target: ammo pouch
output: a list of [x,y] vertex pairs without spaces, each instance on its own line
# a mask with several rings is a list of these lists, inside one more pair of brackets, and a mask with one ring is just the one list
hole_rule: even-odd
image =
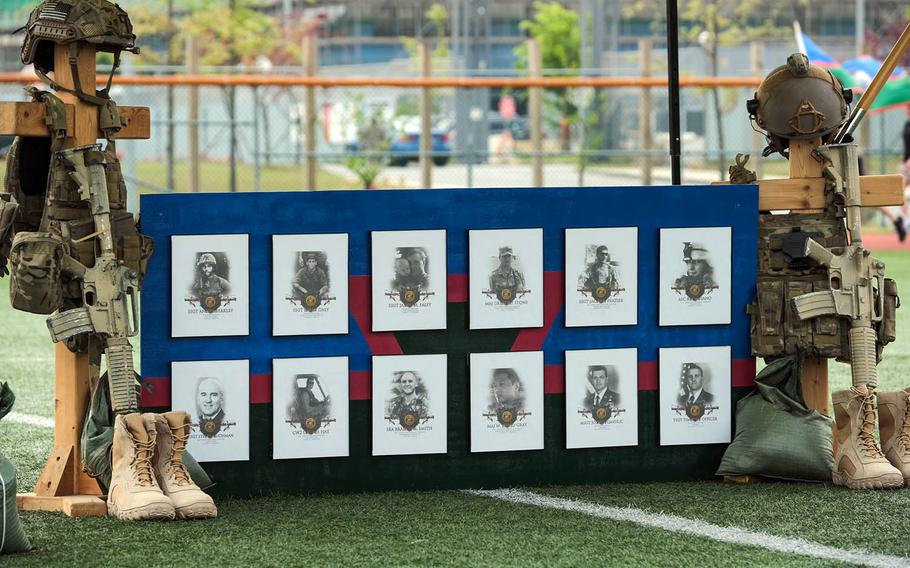
[[896,310],[900,305],[900,299],[898,295],[897,284],[893,279],[884,278],[884,295],[882,319],[878,331],[878,341],[883,345],[893,342],[896,338]]
[[60,238],[50,233],[42,232],[21,232],[16,234],[11,246],[10,261],[11,274],[10,295],[12,305],[16,309],[32,313],[48,315],[54,313],[62,306],[63,290],[61,281],[62,263],[65,252],[64,243]]
[[3,266],[10,250],[12,231],[14,218],[18,208],[18,204],[10,200],[10,194],[0,194],[0,274],[3,274]]

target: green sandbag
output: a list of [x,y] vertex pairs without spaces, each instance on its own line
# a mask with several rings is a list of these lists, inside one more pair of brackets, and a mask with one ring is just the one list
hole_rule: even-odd
[[[27,551],[32,548],[19,523],[18,511],[16,504],[16,472],[12,463],[4,457],[0,455],[0,506],[0,555]],[[0,384],[0,420],[11,410],[15,397],[6,382]]]
[[756,378],[757,389],[738,402],[736,413],[736,432],[733,442],[728,446],[716,475],[755,475],[786,480],[830,482],[833,468],[832,432],[833,422],[831,418],[807,408],[802,393],[802,356],[795,355],[774,361],[762,370]]
[[[110,486],[111,472],[111,453],[113,441],[115,415],[111,409],[109,394],[109,383],[106,375],[101,377],[93,395],[91,403],[87,410],[86,417],[81,439],[81,448],[84,470],[91,476],[96,478],[106,490]],[[201,489],[206,490],[214,484],[204,470],[188,451],[184,451],[182,460],[189,472],[192,479]]]

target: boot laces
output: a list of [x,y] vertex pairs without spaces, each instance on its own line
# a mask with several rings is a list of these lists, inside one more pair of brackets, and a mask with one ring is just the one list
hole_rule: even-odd
[[905,451],[910,451],[910,393],[906,393],[907,400],[905,404],[905,412],[903,422],[898,437],[900,445]]
[[182,455],[189,438],[189,434],[184,426],[175,428],[171,428],[173,443],[170,459],[168,461],[168,473],[173,476],[178,486],[186,485],[191,483],[190,475],[186,467],[182,461]]
[[863,397],[862,412],[862,424],[859,434],[859,441],[862,448],[867,456],[875,458],[879,458],[883,457],[880,449],[875,440],[874,435],[876,419],[876,411],[877,407],[875,401],[874,392],[870,389],[865,393],[852,389],[858,395]]
[[155,444],[155,440],[141,441],[132,438],[133,442],[136,448],[131,464],[136,476],[138,482],[140,486],[149,486],[154,485],[154,479],[151,460]]

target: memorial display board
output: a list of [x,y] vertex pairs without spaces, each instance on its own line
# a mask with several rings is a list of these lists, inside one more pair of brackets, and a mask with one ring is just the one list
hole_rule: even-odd
[[[205,463],[219,494],[247,495],[251,479],[257,479],[256,491],[308,492],[427,488],[459,488],[614,481],[703,479],[712,476],[725,448],[715,436],[691,445],[662,445],[659,349],[728,346],[730,409],[754,382],[754,360],[750,358],[748,314],[744,313],[755,287],[758,195],[757,186],[641,187],[403,191],[360,191],[170,195],[142,196],[143,228],[157,241],[142,299],[142,370],[155,392],[143,394],[143,407],[162,411],[171,405],[171,362],[235,359],[249,361],[249,460]],[[185,281],[173,292],[169,270],[178,251],[172,244],[172,235],[194,236],[248,234],[249,336],[170,337],[171,296],[185,294]],[[375,265],[372,245],[376,232],[402,233],[409,231],[445,231],[444,261],[426,250],[429,272],[445,265],[445,329],[375,331],[373,300]],[[327,252],[328,247],[293,245],[282,276],[275,267],[275,235],[347,235],[348,273],[347,332],[275,335],[273,317],[278,287],[287,290],[295,252]],[[686,229],[725,229],[729,252],[729,323],[660,325],[661,229]],[[472,357],[493,358],[481,383],[488,399],[493,369],[517,367],[495,363],[496,353],[533,355],[542,359],[541,371],[533,380],[542,387],[542,441],[507,451],[472,451]],[[395,374],[415,368],[377,370],[376,363],[390,356],[445,356],[445,453],[410,455],[402,444],[383,445],[374,438],[377,417],[373,397],[389,398]],[[345,401],[330,388],[329,370],[284,369],[272,361],[308,359],[345,358],[348,363],[348,454],[322,458],[275,433],[287,424],[289,398],[308,388],[307,374],[317,375],[335,413]],[[541,281],[527,286],[540,300],[540,319],[519,323],[523,327],[474,326],[472,276],[476,265],[489,292],[491,274],[500,268],[505,246],[520,263],[537,263]],[[632,271],[636,280],[635,319],[616,326],[603,321],[566,325],[567,282],[578,288],[579,277],[596,260],[599,246],[607,247],[623,288]],[[568,431],[574,420],[607,405],[602,395],[587,411],[584,396],[602,382],[597,365],[607,366],[607,384],[617,372],[619,403],[612,406],[606,424],[617,436],[608,441]],[[474,256],[475,235],[520,237],[509,242],[486,239],[497,246]],[[329,258],[327,277],[333,294],[343,267]],[[604,356],[613,350],[635,351],[634,358],[612,360]],[[608,240],[617,229],[632,230],[617,244]],[[618,416],[629,430],[621,433],[609,422]],[[682,240],[674,259],[684,266]],[[391,250],[391,270],[402,251]],[[672,371],[678,392],[681,366]],[[439,387],[426,385],[431,401]],[[341,426],[339,413],[328,426]],[[392,244],[393,248],[430,245]],[[322,395],[311,388],[318,406]],[[403,455],[386,455],[397,447]]]

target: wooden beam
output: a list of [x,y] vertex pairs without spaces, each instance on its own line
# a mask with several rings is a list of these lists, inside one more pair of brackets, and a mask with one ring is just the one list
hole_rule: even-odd
[[[39,137],[44,137],[49,135],[45,122],[46,110],[44,104],[35,102],[8,102],[0,104],[0,135]],[[118,139],[150,139],[150,110],[146,107],[118,107],[122,119],[127,123],[117,136]],[[75,106],[67,103],[66,107],[68,136],[72,136],[74,131],[75,117]],[[103,132],[98,131],[95,138],[104,138]]]
[[[798,211],[823,209],[825,205],[824,186],[826,181],[820,177],[759,180],[759,207],[760,211],[783,210],[793,210]],[[904,203],[903,188],[903,177],[897,173],[887,175],[869,175],[860,177],[860,188],[863,207],[900,206]],[[717,182],[712,185],[724,185],[730,182]]]

